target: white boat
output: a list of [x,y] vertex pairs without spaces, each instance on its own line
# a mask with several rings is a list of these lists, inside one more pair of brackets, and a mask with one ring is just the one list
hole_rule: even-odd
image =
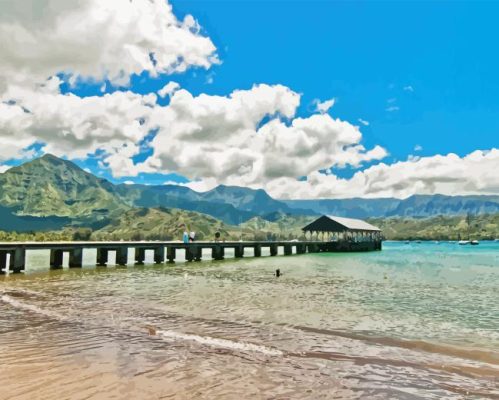
[[469,243],[472,245],[478,245],[479,243],[479,241],[477,240],[473,240]]
[[460,245],[467,245],[471,243],[469,240],[461,240],[457,243]]

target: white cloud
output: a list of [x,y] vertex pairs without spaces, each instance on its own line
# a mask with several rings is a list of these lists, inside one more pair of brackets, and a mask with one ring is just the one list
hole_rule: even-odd
[[361,118],[358,118],[358,122],[365,126],[369,126],[370,125],[369,121],[365,120]]
[[318,99],[313,100],[314,105],[315,103],[316,111],[322,114],[327,113],[335,104],[336,100],[337,99],[333,98],[332,99],[326,100],[322,102]]
[[5,165],[0,165],[0,173],[4,173],[5,172],[11,168],[11,166]]
[[[191,179],[185,186],[200,190],[208,190],[221,183],[266,188],[273,196],[301,198],[364,196],[368,197],[405,196],[415,193],[498,193],[499,151],[475,152],[463,158],[454,155],[412,158],[389,165],[382,163],[357,173],[350,179],[339,178],[331,172],[330,167],[360,166],[365,162],[383,159],[388,153],[383,147],[364,148],[359,128],[345,121],[332,118],[328,113],[336,100],[315,101],[318,113],[307,117],[296,117],[301,95],[282,85],[257,85],[247,90],[237,90],[226,96],[193,95],[173,81],[157,92],[161,96],[171,96],[168,106],[159,106],[156,94],[139,95],[130,91],[119,91],[99,96],[80,97],[60,92],[61,79],[74,83],[78,78],[102,82],[102,89],[106,90],[105,78],[116,84],[126,84],[131,74],[147,72],[152,75],[183,71],[190,66],[208,68],[218,61],[212,41],[201,34],[197,22],[189,15],[180,22],[164,0],[107,1],[49,0],[3,0],[0,5],[0,162],[30,154],[26,149],[36,143],[43,144],[43,151],[72,159],[86,158],[88,154],[102,151],[100,166],[109,168],[115,177],[134,176],[141,172],[177,172]],[[153,154],[144,162],[135,165],[133,158],[149,145]],[[400,110],[390,98],[386,111]],[[153,129],[158,132],[154,138],[147,137]],[[59,73],[68,74],[69,78],[54,77]],[[360,124],[367,126],[369,122],[359,119]],[[9,167],[0,164],[0,172]],[[305,175],[307,181],[297,181]]]
[[218,61],[215,47],[210,39],[200,34],[199,26],[192,16],[187,15],[182,22],[176,18],[170,5],[164,0],[138,0],[134,1],[112,0],[43,0],[2,0],[0,4],[0,77],[7,81],[22,81],[39,82],[57,73],[72,74],[74,79],[80,77],[99,81],[108,78],[114,83],[127,84],[130,74],[138,74],[146,71],[154,76],[158,74],[184,71],[191,66],[207,68]]
[[161,89],[157,92],[159,96],[163,98],[167,96],[170,96],[176,91],[180,88],[180,86],[177,82],[171,81],[170,81]]
[[397,98],[393,97],[395,98],[391,98],[387,99],[387,103],[390,104],[395,103],[397,100]]
[[421,145],[417,144],[416,146],[415,144],[414,151],[419,152],[417,151],[422,151],[423,149],[423,147]]
[[141,118],[146,118],[156,103],[156,96],[152,94],[143,96],[128,91],[124,92],[119,91],[101,96],[91,96],[82,98],[72,94],[65,95],[50,91],[35,91],[10,84],[5,93],[0,97],[0,101],[7,101],[11,103],[0,102],[0,139],[2,143],[0,150],[0,160],[21,157],[25,148],[37,142],[45,144],[44,151],[71,158],[83,158],[99,149],[108,151],[125,146],[140,151],[136,143],[143,139],[148,132],[147,124],[141,124]]
[[406,91],[410,92],[414,92],[414,88],[410,85],[406,85],[408,86],[404,86],[403,90]]
[[414,194],[433,194],[437,193],[450,195],[463,194],[499,194],[499,176],[496,172],[499,168],[499,149],[494,149],[487,151],[477,150],[463,157],[459,157],[455,154],[439,155],[428,157],[419,157],[389,165],[382,163],[356,173],[351,179],[342,179],[332,174],[326,175],[315,172],[309,175],[307,181],[299,181],[287,178],[277,179],[266,186],[269,193],[278,198],[311,198],[390,197],[405,198]]
[[[114,162],[115,174],[123,175],[136,174],[140,172],[177,172],[194,181],[191,185],[211,186],[221,183],[259,187],[276,178],[284,176],[292,178],[307,175],[311,172],[333,166],[358,165],[366,161],[383,158],[387,152],[379,146],[367,151],[360,143],[362,136],[358,127],[325,114],[313,115],[307,118],[294,118],[301,97],[288,88],[280,85],[257,85],[249,90],[237,90],[228,96],[210,96],[203,94],[195,97],[185,90],[179,90],[172,97],[169,105],[165,107],[156,107],[152,110],[149,125],[160,129],[151,143],[153,154],[146,162],[136,165],[128,164],[128,155],[116,154],[112,156],[117,160],[124,158],[124,162]],[[264,117],[270,117],[268,121],[262,124]],[[281,117],[288,121],[283,122]]]

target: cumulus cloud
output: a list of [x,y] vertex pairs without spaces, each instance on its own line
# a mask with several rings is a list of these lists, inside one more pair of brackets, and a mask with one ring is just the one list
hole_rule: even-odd
[[218,61],[215,47],[211,40],[200,33],[200,27],[191,15],[187,15],[182,21],[177,19],[166,0],[137,0],[133,1],[113,0],[43,0],[2,0],[0,4],[0,76],[11,81],[42,81],[56,73],[72,74],[73,79],[80,77],[95,80],[108,79],[115,83],[126,84],[130,75],[146,72],[154,76],[162,73],[181,72],[192,66],[207,68]]
[[461,194],[499,194],[499,176],[496,172],[499,168],[499,148],[486,151],[478,150],[463,157],[453,154],[416,158],[401,162],[397,162],[390,165],[382,163],[358,172],[350,179],[343,179],[331,174],[323,174],[316,172],[309,175],[306,181],[299,181],[286,178],[277,179],[267,185],[267,190],[274,196],[278,198],[337,198],[366,197],[370,198],[387,197],[405,198],[414,194],[433,194],[437,193],[450,195]]
[[148,134],[148,128],[144,123],[144,119],[156,103],[156,96],[152,94],[143,96],[128,91],[82,98],[72,94],[62,94],[52,89],[35,91],[11,84],[1,98],[6,100],[0,103],[0,139],[2,143],[0,150],[0,160],[21,157],[25,148],[35,143],[44,143],[44,151],[71,158],[83,158],[99,149],[108,150],[124,147],[133,148],[138,152],[139,148],[136,144]]
[[414,151],[419,152],[417,151],[422,151],[423,149],[423,147],[421,145],[417,144],[416,146],[415,144]]
[[414,92],[414,88],[410,85],[406,85],[408,86],[404,86],[403,89],[405,91],[410,92]]
[[394,112],[400,110],[400,107],[396,106],[390,106],[385,109],[388,112]]
[[326,113],[333,107],[336,102],[336,98],[333,98],[322,102],[316,98],[313,103],[315,104],[316,111],[322,114]]
[[0,173],[3,173],[11,168],[11,166],[5,165],[0,165]]
[[143,172],[177,172],[196,182],[197,187],[206,187],[221,183],[259,187],[278,177],[296,178],[317,170],[334,166],[359,165],[366,161],[383,158],[388,153],[378,146],[368,151],[360,144],[362,137],[358,127],[325,114],[317,114],[304,118],[295,116],[301,97],[288,88],[281,85],[270,86],[262,84],[247,90],[236,90],[228,96],[193,95],[182,89],[173,94],[169,106],[153,108],[149,124],[159,130],[151,143],[153,154],[143,163],[115,173],[127,175]]
[[[260,84],[246,90],[236,90],[225,96],[201,94],[196,96],[171,81],[157,93],[162,97],[170,96],[169,105],[160,106],[154,93],[142,95],[128,91],[116,91],[110,94],[84,97],[61,93],[60,84],[85,79],[101,83],[104,91],[108,80],[114,85],[126,85],[131,75],[146,72],[153,76],[183,71],[190,66],[208,68],[218,61],[213,41],[203,35],[197,22],[189,14],[181,21],[176,18],[169,4],[163,0],[106,1],[52,0],[3,0],[0,4],[0,161],[30,156],[34,144],[42,147],[42,151],[74,159],[99,153],[101,168],[109,168],[114,177],[133,177],[140,173],[179,173],[192,180],[185,185],[197,190],[208,190],[221,183],[264,188],[278,198],[365,197],[404,197],[414,193],[498,193],[499,150],[478,151],[461,158],[453,154],[422,158],[416,157],[389,165],[382,163],[358,172],[350,179],[342,179],[332,173],[332,167],[360,167],[365,163],[384,159],[388,153],[381,145],[365,149],[359,127],[328,115],[336,99],[315,102],[318,114],[297,117],[300,95],[286,86]],[[136,163],[133,159],[146,148],[151,154],[144,162]],[[399,110],[393,101],[387,104],[390,112]],[[0,164],[0,173],[9,167]],[[369,121],[358,119],[366,127]]]
[[365,126],[369,126],[370,123],[368,123],[370,122],[361,118],[358,118],[358,122]]
[[171,95],[180,88],[180,86],[177,82],[171,81],[170,81],[161,89],[157,92],[159,96],[163,98]]

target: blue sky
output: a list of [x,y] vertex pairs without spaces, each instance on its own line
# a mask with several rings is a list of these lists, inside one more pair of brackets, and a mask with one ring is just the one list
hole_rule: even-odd
[[[250,90],[254,84],[283,85],[302,96],[296,116],[306,118],[315,112],[314,102],[336,99],[329,115],[361,127],[362,143],[368,150],[379,144],[389,153],[386,157],[368,160],[360,165],[334,166],[333,171],[338,178],[350,179],[356,171],[361,171],[381,162],[389,164],[415,157],[431,157],[453,153],[462,158],[476,150],[488,150],[498,147],[499,111],[499,56],[496,50],[499,31],[495,18],[499,13],[499,3],[455,2],[245,1],[199,1],[171,0],[174,14],[180,20],[192,14],[201,26],[200,34],[210,38],[216,48],[221,63],[212,65],[207,69],[194,66],[185,71],[151,77],[147,71],[132,76],[129,87],[110,84],[109,79],[103,92],[101,81],[81,81],[75,88],[66,83],[61,86],[62,93],[70,92],[82,97],[127,90],[144,95],[157,91],[172,80],[196,97],[201,94],[227,96],[235,90]],[[140,173],[135,177],[113,177],[112,172],[98,163],[98,157],[75,158],[80,165],[111,180],[121,182],[161,183],[169,180],[186,182],[181,173]],[[154,151],[146,145],[142,153],[133,156],[134,162],[144,162]],[[168,105],[167,98],[157,100],[160,105]],[[11,159],[6,164],[15,164],[19,160]]]
[[[260,82],[284,84],[303,94],[302,113],[308,113],[312,99],[338,98],[331,114],[353,122],[361,118],[371,123],[362,129],[366,142],[385,144],[394,158],[403,159],[414,152],[414,145],[423,146],[422,154],[455,152],[464,155],[476,149],[497,146],[499,142],[499,95],[499,55],[496,51],[499,26],[495,20],[499,12],[499,4],[476,4],[469,2],[406,2],[256,1],[172,1],[178,15],[189,13],[195,15],[221,51],[223,63],[209,72],[214,75],[213,85],[204,85],[205,73],[195,79],[187,79],[184,84],[190,91],[222,94]],[[390,105],[401,108],[396,112],[385,111]],[[410,85],[414,92],[403,89]]]
[[[453,152],[463,156],[474,150],[497,146],[499,142],[499,73],[499,54],[495,51],[499,28],[494,18],[499,14],[499,4],[476,4],[469,2],[380,2],[284,1],[175,1],[171,2],[178,17],[192,13],[218,48],[223,63],[208,70],[198,69],[186,73],[155,79],[142,76],[134,79],[131,89],[140,93],[157,90],[172,78],[194,94],[203,93],[225,95],[238,88],[249,88],[256,83],[283,84],[304,95],[299,114],[305,115],[311,112],[313,99],[337,98],[331,114],[354,123],[360,118],[370,123],[362,128],[365,145],[380,143],[388,149],[392,160],[405,160],[410,154],[427,155]],[[339,174],[349,175],[351,171],[338,169]],[[89,87],[82,87],[80,93],[88,93]],[[90,93],[99,92],[94,86]],[[418,144],[423,150],[414,151]],[[146,180],[156,176],[143,176]]]

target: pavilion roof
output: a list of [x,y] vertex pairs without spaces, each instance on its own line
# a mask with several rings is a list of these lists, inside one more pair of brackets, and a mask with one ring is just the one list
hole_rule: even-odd
[[356,219],[341,217],[326,215],[324,215],[319,218],[308,225],[302,229],[303,231],[330,232],[342,232],[347,230],[354,231],[366,231],[377,232],[381,231],[379,228],[364,221],[359,219]]

